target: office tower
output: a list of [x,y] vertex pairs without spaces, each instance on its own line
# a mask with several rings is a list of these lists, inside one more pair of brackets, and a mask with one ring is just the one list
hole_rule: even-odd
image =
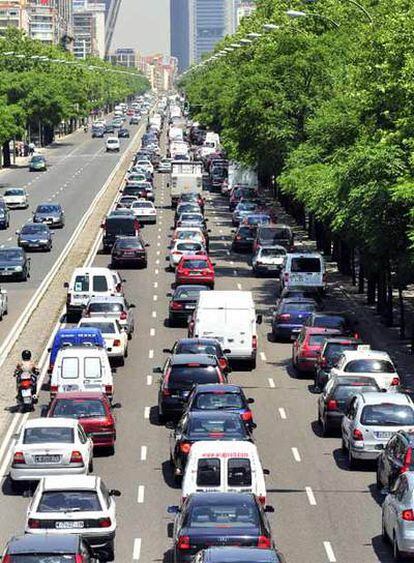
[[189,14],[190,16],[190,9],[189,0],[171,0],[170,5],[170,31],[171,43],[170,48],[172,56],[178,58],[178,68],[179,72],[182,72],[188,68],[190,60],[190,41],[189,37],[190,23]]

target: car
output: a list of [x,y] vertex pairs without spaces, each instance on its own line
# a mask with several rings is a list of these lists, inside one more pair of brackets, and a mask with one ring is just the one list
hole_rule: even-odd
[[314,311],[306,320],[306,326],[327,328],[339,330],[342,335],[352,337],[358,340],[359,336],[358,327],[359,322],[355,315],[347,312],[332,312],[323,310],[323,312]]
[[52,401],[46,416],[52,418],[70,418],[78,420],[87,435],[91,437],[95,449],[105,449],[114,454],[115,449],[116,433],[116,422],[112,410],[120,407],[120,403],[114,403],[110,404],[106,395],[99,392],[84,392],[75,391],[71,392],[57,393]]
[[204,219],[203,213],[199,212],[183,212],[178,218],[176,223],[176,227],[193,226],[198,226],[203,229],[206,229],[206,222],[209,219]]
[[192,411],[186,411],[175,428],[171,422],[167,427],[171,424],[170,440],[170,460],[175,478],[181,477],[184,471],[188,455],[194,442],[215,440],[226,441],[244,441],[253,441],[250,429],[242,420],[239,413],[225,410],[196,410]]
[[253,200],[257,199],[257,189],[252,187],[246,186],[235,186],[230,196],[229,203],[229,209],[232,213],[236,206],[242,199],[247,200]]
[[117,319],[121,327],[127,334],[130,339],[135,329],[134,311],[135,307],[135,303],[128,303],[124,296],[119,295],[117,296],[94,296],[90,298],[83,312],[83,317],[88,318],[103,317]]
[[100,126],[102,127],[97,127],[93,126],[92,128],[91,137],[94,138],[104,138],[106,131],[106,127]]
[[6,279],[13,278],[23,281],[27,281],[30,276],[30,258],[28,258],[25,251],[19,247],[6,247],[0,249],[0,278]]
[[140,117],[136,116],[131,116],[130,121],[129,119],[129,124],[132,125],[138,125],[140,122]]
[[147,268],[147,253],[146,248],[150,245],[144,242],[140,236],[123,236],[121,237],[117,237],[113,246],[111,256],[111,267],[115,268],[121,265],[129,264],[130,265],[136,265],[143,268]]
[[226,378],[220,368],[217,357],[204,354],[179,354],[177,355],[171,355],[166,361],[163,368],[158,367],[154,369],[154,373],[158,373],[162,374],[159,384],[158,399],[158,406],[159,418],[161,421],[181,414],[185,409],[186,402],[191,391],[194,385],[204,383],[214,383],[221,384],[226,382]]
[[296,338],[298,334],[304,325],[308,316],[318,308],[316,301],[308,298],[286,298],[279,302],[278,306],[272,316],[271,324],[272,330],[272,341]]
[[106,152],[115,152],[113,151],[119,152],[120,150],[120,142],[118,138],[110,136],[106,140],[105,146],[106,150]]
[[230,384],[201,384],[195,386],[189,395],[186,408],[186,412],[197,412],[195,411],[205,412],[215,410],[234,412],[238,413],[245,424],[251,429],[255,427],[253,419],[253,414],[249,405],[254,403],[254,398],[246,398],[241,386]]
[[229,364],[229,361],[224,352],[219,341],[214,338],[183,338],[177,341],[176,341],[172,349],[164,349],[164,353],[181,354],[204,354],[215,355],[219,361],[220,367],[224,373],[230,373],[231,371]]
[[204,209],[205,203],[204,199],[201,194],[202,193],[196,192],[186,192],[181,194],[178,203],[190,202],[195,203],[200,207],[202,213],[204,213]]
[[346,377],[360,375],[367,375],[374,378],[377,382],[380,388],[385,390],[396,389],[400,384],[400,379],[395,367],[389,355],[385,352],[372,350],[367,346],[358,346],[357,350],[345,350],[338,359],[337,363],[332,368],[330,373],[331,377],[336,376]]
[[115,128],[113,124],[111,123],[110,123],[105,126],[105,134],[110,135],[114,135],[115,131]]
[[270,275],[279,277],[280,272],[284,264],[286,254],[286,250],[281,246],[270,246],[268,247],[259,247],[252,258],[252,270],[255,276],[266,275]]
[[259,207],[257,203],[253,201],[245,200],[247,201],[240,201],[236,206],[232,214],[232,222],[233,226],[237,227],[245,216],[251,213],[253,213],[259,210]]
[[192,284],[195,280],[199,284],[204,284],[208,286],[212,289],[214,289],[215,274],[214,265],[207,255],[190,254],[190,255],[183,255],[176,268],[175,277],[176,285]]
[[127,184],[130,183],[138,183],[145,182],[147,181],[147,177],[146,173],[139,169],[132,168],[127,174],[126,178],[125,180]]
[[[142,224],[156,224],[157,218],[157,211],[153,202],[146,199],[139,199],[135,202],[133,202],[130,208],[134,215],[138,220]],[[148,191],[147,189],[146,195],[148,195]]]
[[232,251],[237,252],[251,252],[252,250],[256,232],[256,228],[243,225],[234,231],[234,236],[231,247]]
[[175,212],[174,218],[175,224],[177,223],[182,213],[202,213],[198,203],[191,201],[184,201],[182,202],[178,202]]
[[319,392],[324,388],[330,377],[330,372],[344,351],[349,350],[357,350],[359,346],[363,344],[360,340],[350,337],[338,336],[336,337],[326,339],[318,357],[315,368],[315,378],[314,391]]
[[191,240],[201,242],[208,252],[208,237],[203,231],[200,227],[181,227],[175,229],[171,237],[171,246],[177,240]]
[[32,500],[27,510],[25,529],[25,534],[42,534],[46,531],[58,535],[81,532],[82,536],[95,552],[104,552],[109,560],[114,560],[114,546],[117,523],[114,497],[122,494],[117,490],[108,490],[100,477],[93,475],[72,475],[74,476],[48,477],[41,480],[36,489]]
[[174,326],[179,323],[183,323],[187,324],[188,319],[195,309],[199,293],[203,291],[211,290],[209,287],[204,285],[189,284],[187,285],[177,286],[174,291],[174,293],[169,293],[167,296],[171,298],[169,304],[169,326]]
[[6,229],[9,227],[10,223],[10,212],[7,205],[4,200],[2,200],[0,206],[0,229]]
[[253,227],[257,227],[264,225],[270,225],[271,221],[271,216],[267,213],[250,213],[245,215],[240,222],[241,225],[245,225]]
[[150,160],[142,159],[140,159],[136,161],[135,166],[151,173],[152,175],[154,172],[154,168]]
[[391,436],[399,430],[414,432],[414,404],[408,396],[402,393],[369,392],[355,394],[348,404],[341,423],[342,439],[342,451],[347,454],[349,468],[353,470],[359,461],[375,461]]
[[123,190],[123,195],[133,195],[138,197],[138,199],[145,199],[150,201],[154,201],[154,195],[153,188],[151,183],[146,181],[142,182],[129,182],[128,180]]
[[47,224],[43,223],[26,223],[21,229],[15,232],[18,236],[17,241],[18,246],[28,250],[38,249],[41,250],[51,251],[52,247],[52,233]]
[[36,154],[31,157],[31,158],[29,162],[29,170],[30,172],[41,171],[45,171],[47,170],[47,166],[45,157],[41,155],[36,155]]
[[357,393],[361,393],[381,391],[374,379],[366,376],[361,376],[352,378],[343,378],[337,377],[330,379],[323,392],[319,397],[318,402],[318,420],[323,436],[329,435],[331,431],[340,429],[343,415],[348,405],[350,399]]
[[128,129],[127,128],[123,128],[121,127],[118,131],[118,138],[130,138],[130,133]]
[[7,544],[2,559],[3,563],[24,562],[60,561],[69,563],[72,562],[82,561],[82,563],[98,563],[87,541],[84,540],[80,534],[76,534],[54,535],[46,532],[38,535],[26,535],[12,537]]
[[292,349],[292,364],[296,371],[300,373],[307,372],[313,373],[314,372],[318,356],[326,338],[340,334],[339,330],[323,328],[315,327],[308,327],[304,326],[299,333],[297,339],[293,342]]
[[60,476],[86,474],[93,471],[93,444],[91,438],[87,436],[77,420],[69,418],[50,419],[46,418],[28,419],[24,424],[16,439],[11,458],[10,475],[11,485],[14,490],[18,489],[22,482],[35,481],[47,476],[55,475]]
[[204,492],[190,494],[181,507],[171,505],[168,509],[168,513],[176,515],[173,534],[174,550],[174,563],[185,563],[193,561],[194,555],[206,546],[218,546],[223,545],[227,546],[256,547],[266,550],[273,548],[271,528],[265,513],[275,511],[269,506],[262,507],[256,496],[250,493],[228,493]]
[[13,209],[25,209],[29,208],[28,195],[24,188],[15,188],[11,187],[6,189],[3,194],[3,198],[8,208]]
[[132,203],[136,202],[139,198],[136,196],[126,195],[128,196],[121,196],[116,205],[116,209],[130,209]]
[[382,536],[383,542],[392,544],[393,558],[396,561],[405,560],[406,557],[412,557],[414,553],[414,544],[412,531],[414,518],[414,474],[411,470],[398,476],[387,495],[382,505]]
[[162,158],[158,165],[158,172],[161,173],[171,173],[172,167],[172,162],[170,158]]
[[118,319],[97,316],[92,318],[81,318],[78,324],[78,328],[95,328],[100,330],[105,341],[106,349],[109,359],[117,361],[120,365],[124,365],[125,358],[128,356],[128,336],[119,323]]
[[284,224],[276,224],[272,225],[261,225],[257,230],[255,240],[253,246],[253,250],[256,252],[259,248],[263,248],[277,246],[281,246],[285,248],[287,252],[292,252],[294,248],[294,235],[291,227]]
[[43,203],[38,205],[33,213],[33,217],[32,219],[34,223],[43,223],[47,224],[50,228],[63,228],[65,224],[65,220],[64,211],[62,207],[59,203]]
[[377,487],[380,491],[390,491],[401,474],[414,471],[414,434],[403,430],[400,430],[393,435],[381,451],[377,459],[376,483]]
[[169,261],[170,269],[173,270],[177,267],[183,256],[200,255],[206,255],[207,253],[205,248],[202,243],[195,240],[190,239],[186,240],[178,239],[171,245],[169,253]]
[[115,243],[121,237],[135,237],[139,236],[140,228],[140,224],[130,209],[120,208],[122,209],[111,210],[101,225],[103,232],[102,243],[104,253],[108,252],[112,250]]

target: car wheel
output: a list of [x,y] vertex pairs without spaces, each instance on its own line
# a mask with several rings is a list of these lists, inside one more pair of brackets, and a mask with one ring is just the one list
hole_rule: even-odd
[[22,271],[21,280],[22,281],[26,282],[28,278],[28,273],[26,269],[23,273]]
[[257,361],[256,357],[254,357],[250,362],[250,367],[252,370],[256,369]]
[[351,447],[349,447],[348,450],[348,464],[349,470],[351,470],[355,469],[357,465],[357,461],[353,456],[351,451]]
[[124,357],[127,358],[129,353],[128,348],[128,346],[126,346],[125,350]]
[[162,412],[158,406],[158,420],[160,424],[164,424],[166,421],[166,417]]
[[344,438],[342,436],[341,442],[341,446],[342,452],[346,453],[347,449]]
[[125,360],[124,356],[123,356],[119,358],[118,365],[122,367],[123,366],[125,365]]
[[94,469],[93,460],[91,457],[88,467],[88,471],[89,473],[93,473]]
[[328,423],[323,419],[321,419],[322,435],[324,437],[328,437],[330,434],[330,428]]

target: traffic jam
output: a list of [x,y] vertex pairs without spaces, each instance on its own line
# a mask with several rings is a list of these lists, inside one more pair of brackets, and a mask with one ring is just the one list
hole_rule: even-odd
[[[66,284],[66,318],[53,337],[48,357],[48,407],[39,412],[34,375],[17,393],[22,410],[31,412],[13,445],[9,476],[13,493],[29,497],[25,527],[6,545],[2,561],[118,561],[116,542],[117,528],[116,499],[122,491],[112,488],[93,470],[96,457],[117,456],[117,416],[124,416],[116,397],[117,382],[138,338],[143,338],[133,304],[127,297],[128,280],[149,266],[148,233],[157,228],[161,208],[155,177],[166,182],[171,221],[165,256],[166,274],[171,281],[165,327],[181,329],[181,337],[159,352],[166,358],[164,364],[152,366],[159,383],[152,390],[158,425],[164,426],[170,449],[165,454],[177,494],[176,503],[164,507],[170,517],[172,548],[168,560],[177,563],[273,563],[286,561],[272,528],[275,509],[267,489],[270,471],[262,462],[260,444],[255,440],[256,414],[251,391],[260,355],[259,327],[265,324],[269,342],[282,344],[290,352],[293,378],[310,379],[320,437],[338,436],[348,469],[376,470],[377,491],[383,495],[381,530],[396,559],[414,552],[414,460],[413,451],[414,405],[409,396],[401,392],[397,368],[386,351],[372,349],[361,337],[357,313],[335,307],[330,296],[324,256],[298,243],[293,225],[280,223],[268,194],[260,188],[255,169],[227,160],[218,135],[190,120],[184,99],[174,95],[160,99],[136,101],[133,107],[121,106],[121,114],[146,118],[146,130],[112,208],[103,221],[101,253],[108,258],[108,267],[92,266],[77,267]],[[270,281],[278,296],[269,313],[256,307],[254,291],[217,289],[220,273],[213,248],[214,203],[220,201],[230,219],[232,240],[221,261],[230,263],[235,255],[247,261],[250,277]],[[244,385],[234,383],[232,373],[242,371]]]

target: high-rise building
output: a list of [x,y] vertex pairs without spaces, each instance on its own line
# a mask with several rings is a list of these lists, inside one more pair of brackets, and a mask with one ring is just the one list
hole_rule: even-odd
[[73,50],[76,57],[84,59],[88,56],[97,56],[104,59],[105,53],[105,11],[106,7],[104,3],[97,0],[73,0],[73,17],[74,39],[74,46]]
[[170,47],[171,55],[177,58],[179,72],[182,72],[189,67],[190,59],[190,38],[189,34],[190,30],[190,9],[189,0],[171,0],[170,5],[170,35],[171,43]]
[[217,42],[229,34],[234,33],[236,25],[235,18],[235,0],[189,0],[189,39],[190,63],[199,62],[204,55],[212,51]]
[[0,0],[0,35],[9,27],[19,28],[28,33],[29,30],[29,17],[26,0]]
[[71,40],[73,36],[72,27],[72,0],[26,0],[29,20],[29,34],[31,38],[39,40],[46,43],[67,45]]

